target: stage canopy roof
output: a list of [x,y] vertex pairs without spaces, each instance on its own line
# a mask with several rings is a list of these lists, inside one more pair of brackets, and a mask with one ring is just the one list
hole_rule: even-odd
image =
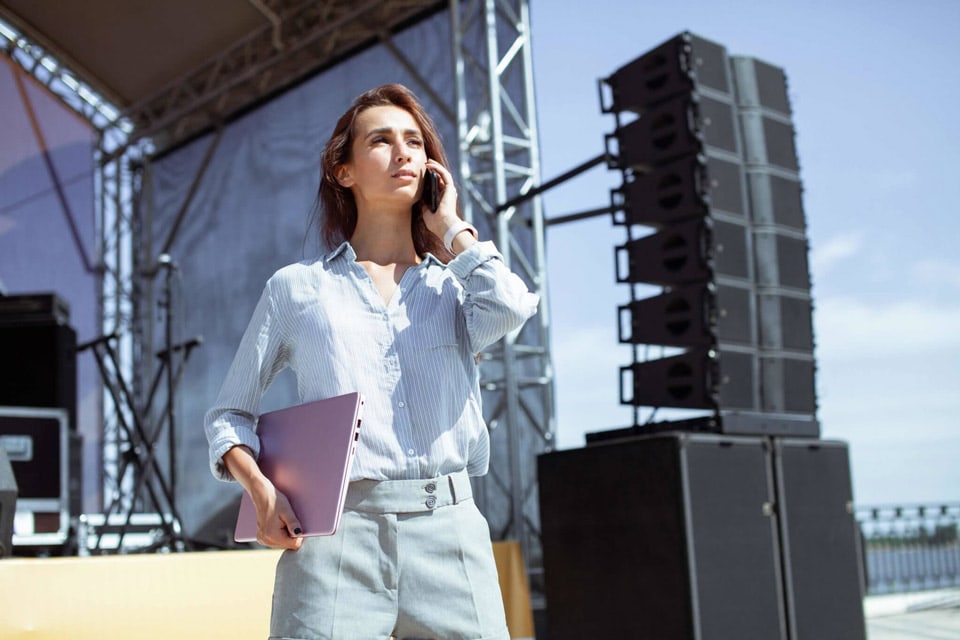
[[0,0],[0,17],[40,46],[116,107],[133,125],[132,139],[150,136],[161,151],[227,120],[285,88],[373,44],[447,6],[444,0],[181,0],[89,0],[65,3],[58,0]]

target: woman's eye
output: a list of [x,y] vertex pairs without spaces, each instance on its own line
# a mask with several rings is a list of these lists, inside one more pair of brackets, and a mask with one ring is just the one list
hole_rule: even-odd
[[408,145],[418,147],[422,146],[422,141],[418,139],[411,139],[408,141]]

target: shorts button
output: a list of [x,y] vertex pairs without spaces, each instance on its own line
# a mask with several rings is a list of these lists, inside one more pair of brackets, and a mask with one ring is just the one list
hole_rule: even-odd
[[427,493],[434,493],[436,490],[436,483],[432,482],[429,482],[424,488]]
[[436,496],[431,495],[426,499],[425,504],[428,509],[433,509],[436,505],[437,500]]

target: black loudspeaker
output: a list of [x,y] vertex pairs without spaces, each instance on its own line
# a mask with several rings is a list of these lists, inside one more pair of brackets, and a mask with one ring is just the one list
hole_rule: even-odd
[[12,553],[12,543],[13,525],[18,487],[4,447],[0,446],[0,558],[9,557]]
[[670,433],[540,455],[538,459],[539,487],[547,612],[551,640],[595,638],[668,638],[672,640],[700,640],[787,639],[786,620],[769,440],[762,438],[726,437],[709,434]]
[[616,261],[616,279],[618,283],[641,282],[669,285],[698,283],[710,281],[713,253],[713,225],[706,219],[688,221],[672,225],[669,229],[629,241],[615,249]]
[[[708,347],[698,347],[673,356],[635,363],[620,368],[620,401],[624,404],[679,407],[693,409],[711,409],[719,404],[725,407],[751,409],[755,406],[753,392],[756,376],[751,354],[728,351],[720,354]],[[762,433],[752,429],[738,433]]]
[[863,612],[863,569],[859,535],[854,515],[848,449],[842,442],[785,439],[774,441],[783,553],[787,575],[786,586],[791,640],[863,640],[866,636]]
[[[674,287],[663,294],[635,301],[620,307],[619,340],[625,343],[658,344],[676,346],[711,346],[716,338],[732,343],[750,343],[751,337],[748,324],[734,321],[749,312],[749,292],[741,288],[724,285],[716,286],[709,283]],[[625,335],[626,325],[631,328],[630,335]],[[629,325],[622,320],[628,315]]]
[[69,325],[52,323],[24,323],[18,324],[0,324],[0,351],[3,355],[0,365],[0,406],[9,406],[47,408],[61,408],[67,411],[70,428],[76,430],[76,402],[77,390],[76,355],[76,333]]
[[724,92],[729,92],[728,74],[724,64],[725,50],[719,45],[685,32],[659,46],[617,70],[606,82],[610,85],[611,101],[609,105],[602,103],[602,109],[605,113],[628,110],[640,111],[679,94],[689,93],[701,86]]

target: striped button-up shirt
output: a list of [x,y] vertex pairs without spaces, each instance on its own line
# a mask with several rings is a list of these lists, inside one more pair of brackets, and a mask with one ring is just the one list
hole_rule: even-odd
[[390,302],[385,303],[348,242],[324,257],[283,267],[268,280],[214,406],[206,415],[204,426],[210,446],[211,469],[218,479],[231,480],[221,456],[233,446],[243,444],[260,454],[256,426],[262,396],[279,371],[289,366],[295,374],[301,403],[359,390],[365,397],[364,419],[350,480],[424,479],[464,469],[471,475],[485,474],[489,464],[489,438],[483,418],[475,354],[519,327],[535,313],[539,300],[506,265],[492,242],[475,243],[445,266],[429,253],[421,263],[407,268]]

